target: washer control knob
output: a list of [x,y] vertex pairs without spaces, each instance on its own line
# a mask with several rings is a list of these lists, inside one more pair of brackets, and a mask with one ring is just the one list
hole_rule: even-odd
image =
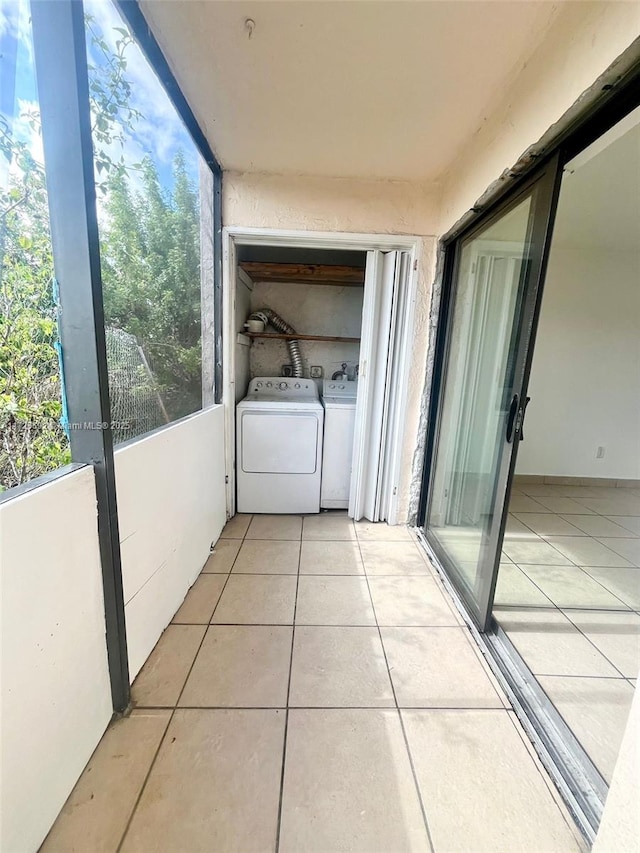
[[299,389],[301,387],[300,384],[301,383],[296,383],[294,387],[297,389]]
[[262,382],[258,382],[256,385],[257,388],[261,388],[263,387],[263,383]]
[[285,390],[288,388],[288,384],[285,382],[281,382],[278,384],[278,388],[281,390]]
[[332,390],[336,388],[335,384],[332,384],[328,387]]
[[267,382],[266,385],[267,388],[271,388],[272,387],[272,383],[271,382]]
[[338,385],[339,389],[344,390],[345,386],[343,385],[339,385],[339,387]]

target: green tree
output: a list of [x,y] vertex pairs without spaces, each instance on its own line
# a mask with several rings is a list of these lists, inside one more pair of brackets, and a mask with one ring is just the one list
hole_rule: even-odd
[[[101,254],[106,324],[134,336],[146,354],[157,383],[152,393],[161,395],[171,420],[197,410],[201,404],[199,233],[198,192],[189,179],[183,153],[175,155],[172,191],[163,188],[154,162],[149,156],[140,164],[127,164],[123,151],[143,115],[131,106],[131,84],[127,77],[127,53],[134,42],[124,28],[116,28],[115,49],[110,48],[91,16],[85,18],[94,61],[89,63],[89,85],[97,187],[101,200]],[[0,194],[0,489],[17,485],[69,461],[68,441],[59,423],[61,411],[55,308],[51,290],[53,271],[44,167],[33,160],[25,144],[12,137],[8,124],[0,122],[0,154],[8,162],[9,186]],[[138,392],[150,392],[149,375],[139,375],[128,392],[134,406]],[[115,387],[122,365],[109,363],[110,381]],[[38,112],[24,116],[39,133]],[[141,421],[143,430],[150,428],[148,421]],[[133,190],[131,176],[137,176]]]
[[106,202],[106,215],[101,244],[103,263],[103,281],[106,323],[134,334],[147,357],[169,416],[175,419],[197,410],[201,404],[201,351],[198,192],[188,179],[183,152],[175,156],[173,190],[169,193],[161,187],[156,166],[149,157],[142,162],[142,190],[132,195],[127,178],[118,177],[110,184]]
[[58,360],[55,344],[57,337],[55,309],[51,287],[53,273],[46,189],[43,169],[31,156],[25,145],[12,140],[6,122],[0,122],[0,153],[13,167],[8,188],[0,192],[0,490],[18,484],[67,463],[70,459],[67,440],[59,422],[61,411]]

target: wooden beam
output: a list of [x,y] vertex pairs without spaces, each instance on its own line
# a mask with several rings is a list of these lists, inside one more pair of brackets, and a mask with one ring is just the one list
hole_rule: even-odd
[[264,332],[255,333],[247,332],[242,333],[253,340],[257,338],[264,339],[297,340],[308,341],[342,342],[351,343],[360,343],[360,337],[342,337],[315,335],[295,334],[270,333]]
[[247,262],[240,262],[239,267],[247,273],[254,282],[269,282],[292,283],[326,285],[337,286],[364,286],[365,269],[358,267],[315,264],[294,264]]

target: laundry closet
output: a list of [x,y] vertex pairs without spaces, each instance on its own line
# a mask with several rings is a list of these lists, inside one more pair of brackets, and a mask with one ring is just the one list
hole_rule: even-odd
[[245,246],[238,253],[236,274],[235,325],[236,478],[238,511],[256,513],[311,513],[326,509],[347,509],[349,501],[360,353],[366,257],[364,252],[295,249]]

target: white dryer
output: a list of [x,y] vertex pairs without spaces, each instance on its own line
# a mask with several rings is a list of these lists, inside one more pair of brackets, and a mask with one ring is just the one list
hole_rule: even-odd
[[348,508],[349,503],[357,392],[357,381],[335,380],[325,379],[323,383],[323,395],[322,400],[325,411],[325,420],[321,496],[320,505],[324,509]]
[[314,380],[300,378],[258,377],[251,380],[247,395],[236,407],[237,461],[237,508],[240,513],[296,514],[319,512],[322,457],[324,413]]

